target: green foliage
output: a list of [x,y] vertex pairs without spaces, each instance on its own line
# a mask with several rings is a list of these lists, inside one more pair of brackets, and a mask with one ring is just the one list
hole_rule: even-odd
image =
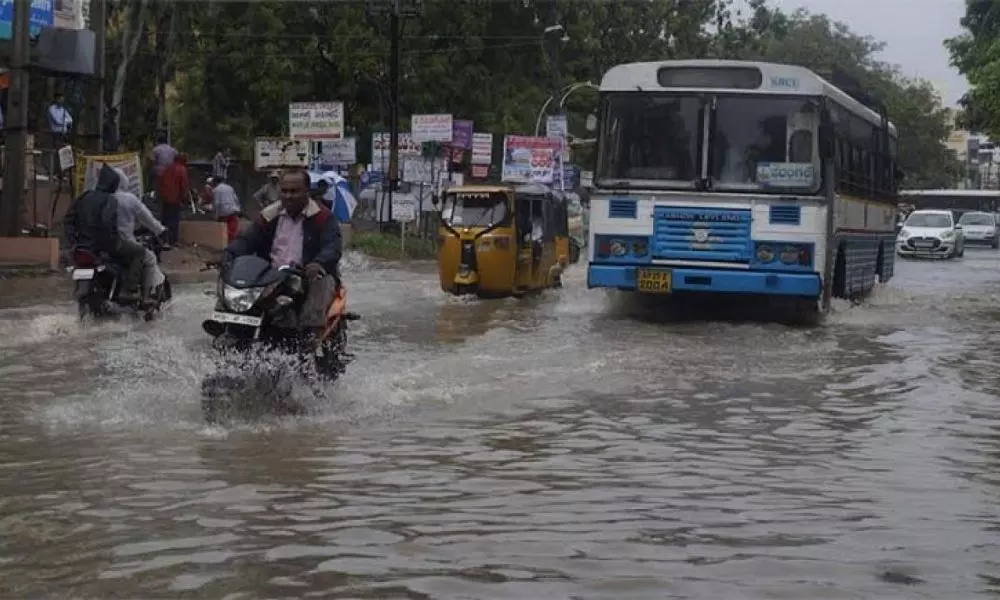
[[[901,161],[909,176],[908,185],[948,184],[955,164],[942,143],[948,132],[944,112],[928,83],[903,79],[895,69],[873,58],[882,46],[873,39],[854,34],[844,26],[802,11],[789,14],[767,8],[764,0],[647,0],[640,2],[597,2],[577,0],[425,0],[423,17],[404,17],[401,47],[401,114],[404,127],[409,114],[440,111],[475,120],[477,130],[500,134],[534,132],[539,109],[554,91],[576,81],[598,82],[608,67],[624,62],[672,58],[721,57],[759,58],[804,65],[828,76],[835,66],[849,73],[886,100],[892,118],[901,131]],[[359,135],[361,158],[365,157],[370,132],[389,127],[390,99],[388,16],[368,13],[371,2],[304,3],[268,1],[236,3],[213,0],[196,3],[145,0],[151,4],[142,49],[133,61],[123,114],[123,132],[132,142],[151,131],[157,120],[157,79],[170,78],[169,115],[177,144],[195,155],[209,156],[224,145],[248,159],[254,136],[280,134],[286,129],[288,101],[343,100],[349,132]],[[596,93],[581,87],[564,104],[571,133],[589,138],[583,123],[597,109]],[[163,3],[183,8],[181,33],[164,44]],[[542,34],[549,24],[562,24],[568,39],[564,41]],[[165,44],[174,63],[161,78],[157,73]],[[593,162],[593,151],[578,153],[578,161],[587,166]]]
[[952,56],[952,64],[966,76],[972,89],[962,100],[964,110],[961,116],[962,125],[972,130],[986,133],[995,139],[1000,137],[1000,4],[992,0],[966,0],[966,14],[961,23],[966,32],[945,42]]
[[401,247],[401,241],[399,235],[378,233],[356,233],[351,240],[350,248],[354,249],[373,257],[390,260],[408,259],[427,260],[433,260],[436,256],[436,246],[434,240],[407,235],[405,247]]

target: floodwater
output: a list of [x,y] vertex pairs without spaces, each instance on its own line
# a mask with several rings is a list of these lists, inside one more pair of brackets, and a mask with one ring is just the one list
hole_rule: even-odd
[[583,266],[574,266],[562,290],[524,301],[475,302],[445,297],[438,291],[432,269],[375,268],[352,256],[348,268],[352,307],[367,317],[353,331],[356,360],[343,380],[313,399],[315,416],[219,429],[203,425],[197,394],[209,351],[198,322],[212,306],[203,286],[185,287],[166,321],[80,330],[68,304],[0,311],[0,597],[66,597],[559,599],[997,598],[1000,590],[1000,252],[972,249],[955,262],[903,262],[895,279],[860,307],[842,303],[819,327],[799,328],[756,322],[647,318],[616,297],[585,289]]

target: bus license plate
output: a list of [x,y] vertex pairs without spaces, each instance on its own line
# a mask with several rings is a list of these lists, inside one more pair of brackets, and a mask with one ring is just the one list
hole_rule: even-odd
[[637,275],[637,288],[639,292],[666,294],[672,293],[672,274],[670,270],[660,269],[639,269]]

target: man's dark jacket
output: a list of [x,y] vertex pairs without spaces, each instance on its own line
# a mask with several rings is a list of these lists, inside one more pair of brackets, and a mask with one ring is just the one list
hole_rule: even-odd
[[[304,266],[312,262],[319,263],[331,275],[338,275],[337,266],[342,254],[342,239],[339,224],[330,211],[311,199],[304,209],[302,264]],[[228,262],[236,257],[246,255],[255,255],[269,261],[272,247],[282,206],[279,201],[265,208],[256,222],[228,245],[225,251],[224,261]]]
[[119,234],[117,224],[117,200],[114,195],[118,188],[120,180],[115,170],[104,164],[99,172],[98,179],[95,189],[84,193],[73,202],[64,218],[64,229],[69,248],[77,246],[85,246],[94,251],[113,253],[117,247],[119,240]]

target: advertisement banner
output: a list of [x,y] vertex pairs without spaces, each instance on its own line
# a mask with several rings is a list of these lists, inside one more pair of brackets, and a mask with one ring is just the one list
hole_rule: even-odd
[[489,133],[474,133],[472,137],[472,158],[471,163],[474,165],[488,165],[492,164],[493,139],[493,134]]
[[[383,172],[387,172],[390,161],[391,137],[389,132],[372,133],[372,170]],[[414,140],[410,133],[400,132],[398,137],[399,161],[398,169],[400,177],[403,172],[403,164],[408,157],[422,157],[422,143]]]
[[411,133],[414,140],[421,142],[438,142],[447,143],[452,141],[453,131],[453,119],[451,114],[426,114],[422,115],[413,115],[411,121]]
[[562,168],[559,153],[561,146],[561,140],[541,137],[507,135],[504,139],[504,152],[502,168],[502,180],[506,182],[519,183],[535,183],[552,184],[555,178],[554,174],[556,168]]
[[452,140],[449,145],[454,149],[467,150],[472,150],[474,122],[470,120],[453,120]]
[[313,103],[289,103],[289,135],[293,138],[318,139],[342,139],[344,131],[344,106],[342,102],[317,102]]
[[[104,155],[82,155],[75,161],[77,165],[75,187],[77,196],[85,191],[93,190],[96,184],[99,172],[103,164],[107,164],[113,168],[121,169],[129,179],[130,187],[129,191],[141,198],[144,190],[143,185],[141,162],[139,153],[120,153]],[[83,168],[79,168],[82,164]]]

